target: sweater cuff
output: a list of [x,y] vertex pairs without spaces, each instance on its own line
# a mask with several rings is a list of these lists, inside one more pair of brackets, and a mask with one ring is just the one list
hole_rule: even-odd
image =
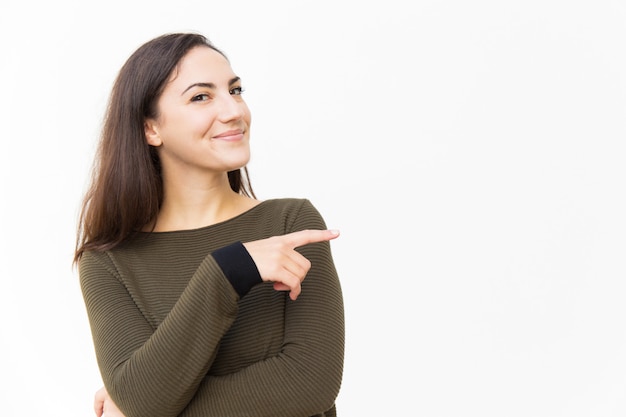
[[220,267],[234,289],[241,298],[247,294],[254,285],[262,282],[262,279],[254,261],[247,250],[241,242],[237,242],[213,251],[212,256]]

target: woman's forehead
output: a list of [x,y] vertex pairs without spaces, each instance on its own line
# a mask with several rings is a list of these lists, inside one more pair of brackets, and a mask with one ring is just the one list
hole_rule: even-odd
[[232,79],[235,75],[228,60],[220,53],[208,47],[201,47],[192,48],[180,61],[170,81],[173,82],[178,79],[183,82],[211,82],[215,83]]

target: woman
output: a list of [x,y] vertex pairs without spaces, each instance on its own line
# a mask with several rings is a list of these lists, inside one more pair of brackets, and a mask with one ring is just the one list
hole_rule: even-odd
[[75,256],[99,366],[105,387],[96,394],[96,414],[117,409],[127,417],[194,416],[333,416],[342,376],[344,347],[344,320],[341,290],[328,243],[339,233],[328,229],[316,208],[306,199],[257,200],[249,184],[246,167],[249,160],[250,113],[242,97],[243,88],[225,56],[202,35],[181,33],[159,36],[140,47],[122,67],[113,88],[95,163],[93,181],[83,204]]

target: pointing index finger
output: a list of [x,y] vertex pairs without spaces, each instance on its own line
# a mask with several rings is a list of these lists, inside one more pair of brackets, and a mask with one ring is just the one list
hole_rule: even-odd
[[339,235],[339,230],[304,230],[292,233],[285,235],[291,245],[295,248],[309,244],[318,242],[327,241],[337,238]]

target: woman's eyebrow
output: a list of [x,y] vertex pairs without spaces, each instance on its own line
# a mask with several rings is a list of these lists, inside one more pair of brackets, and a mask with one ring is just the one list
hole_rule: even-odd
[[199,83],[194,83],[188,86],[181,94],[182,95],[183,95],[189,90],[192,88],[197,87],[202,87],[211,89],[215,89],[216,87],[214,83],[197,82]]
[[[182,96],[186,92],[192,88],[197,87],[202,87],[211,89],[215,89],[216,87],[217,86],[213,83],[201,82],[197,82],[199,83],[194,83],[188,86],[181,94]],[[237,82],[240,81],[240,77],[235,77],[230,80],[229,81],[228,85],[231,86]]]

